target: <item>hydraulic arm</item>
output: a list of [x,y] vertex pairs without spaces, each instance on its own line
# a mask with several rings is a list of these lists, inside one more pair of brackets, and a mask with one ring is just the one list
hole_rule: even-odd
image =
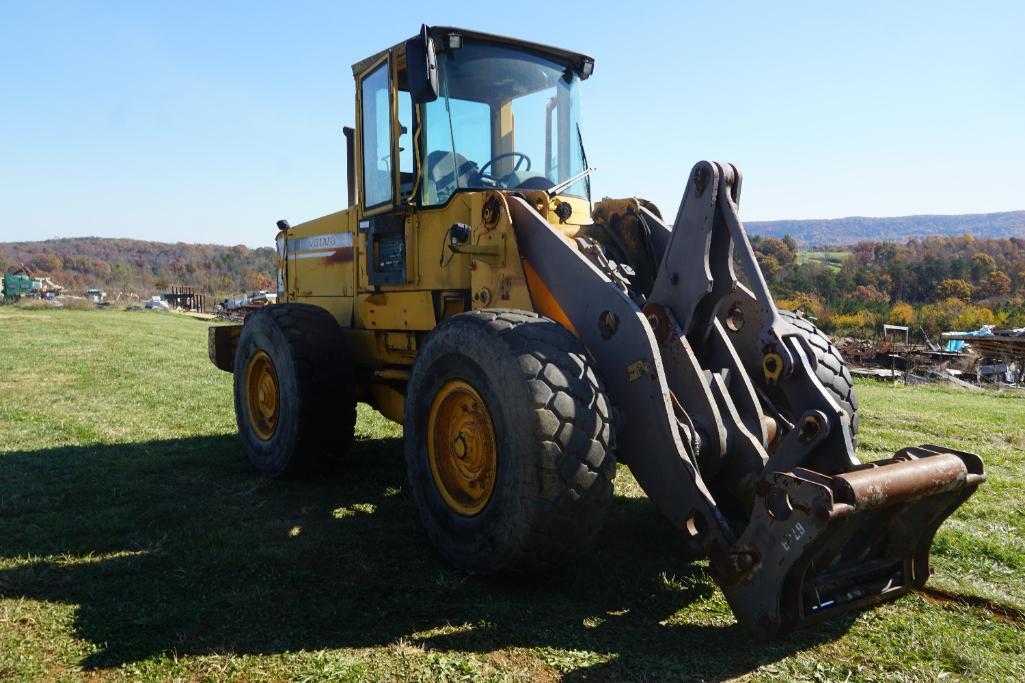
[[850,416],[816,376],[816,355],[793,319],[778,313],[737,212],[742,174],[732,165],[702,161],[693,167],[672,229],[642,205],[639,218],[650,228],[650,244],[660,262],[649,292],[628,292],[592,254],[575,248],[522,198],[507,199],[522,257],[595,360],[620,417],[618,455],[669,520],[708,556],[713,574],[741,624],[765,638],[840,612],[892,598],[923,585],[928,578],[931,541],[940,524],[972,494],[984,478],[981,459],[976,455],[929,445],[903,449],[888,460],[863,464],[857,460]]

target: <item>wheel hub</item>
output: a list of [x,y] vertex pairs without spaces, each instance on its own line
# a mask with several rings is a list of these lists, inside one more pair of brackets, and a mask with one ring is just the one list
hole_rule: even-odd
[[277,376],[272,360],[265,351],[257,351],[250,359],[245,372],[245,401],[249,422],[258,438],[265,441],[271,440],[276,430],[279,416],[279,392]]
[[464,516],[473,516],[483,510],[492,496],[497,468],[497,453],[494,426],[485,402],[471,385],[461,380],[451,380],[437,392],[432,403],[428,424],[428,457],[435,484],[442,498],[451,509]]

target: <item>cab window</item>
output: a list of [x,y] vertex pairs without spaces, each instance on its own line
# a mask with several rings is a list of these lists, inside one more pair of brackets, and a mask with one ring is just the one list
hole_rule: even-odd
[[398,89],[398,131],[400,186],[401,197],[406,198],[412,192],[415,182],[413,146],[414,142],[414,126],[412,101],[408,90]]
[[363,188],[364,208],[371,207],[392,201],[392,151],[390,141],[390,110],[388,64],[386,61],[363,79],[361,86],[362,116],[362,144]]
[[427,181],[424,185],[424,205],[444,204],[456,189],[475,186],[469,175],[482,166],[490,159],[491,123],[491,111],[487,104],[479,102],[454,98],[441,98],[426,105],[425,156],[425,169]]

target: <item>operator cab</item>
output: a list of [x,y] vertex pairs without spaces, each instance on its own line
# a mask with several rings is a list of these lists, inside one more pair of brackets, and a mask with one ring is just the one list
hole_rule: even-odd
[[357,84],[357,105],[361,120],[360,159],[363,172],[360,190],[364,212],[386,211],[402,203],[428,207],[445,205],[457,190],[513,189],[554,191],[589,200],[590,187],[581,135],[580,83],[594,71],[592,58],[562,50],[459,29],[424,27],[419,36],[353,66]]

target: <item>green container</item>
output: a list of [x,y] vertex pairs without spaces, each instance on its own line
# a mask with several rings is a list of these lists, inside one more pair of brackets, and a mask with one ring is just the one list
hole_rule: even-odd
[[32,294],[32,281],[30,277],[20,273],[18,274],[5,274],[3,278],[3,294],[4,298],[11,299]]

